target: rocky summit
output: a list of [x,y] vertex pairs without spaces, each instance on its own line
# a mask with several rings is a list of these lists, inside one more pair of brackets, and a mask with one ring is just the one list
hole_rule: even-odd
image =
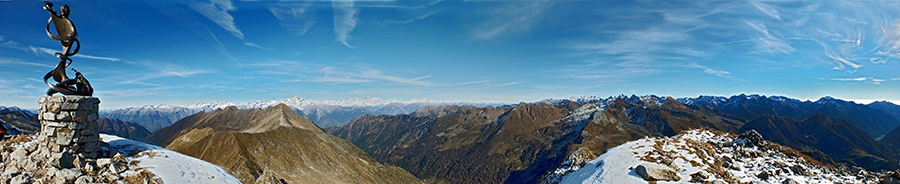
[[658,138],[648,137],[626,143],[608,150],[605,154],[577,168],[572,172],[561,172],[556,174],[562,174],[561,181],[552,181],[551,183],[681,183],[876,183],[888,177],[890,173],[871,173],[864,170],[844,167],[834,167],[822,164],[790,148],[766,141],[761,135],[753,131],[738,135],[707,129],[697,129],[684,132],[676,136]]
[[[0,142],[0,179],[0,183],[74,183],[78,184],[97,183],[114,183],[118,182],[131,183],[163,183],[162,179],[146,168],[139,167],[131,160],[105,142],[101,143],[101,154],[99,158],[93,159],[85,159],[78,157],[71,159],[71,163],[54,163],[54,153],[45,147],[39,146],[40,142],[35,134],[28,134],[14,136]],[[69,165],[69,167],[62,167],[58,165]]]
[[283,103],[266,109],[253,109],[241,110],[235,107],[230,107],[210,112],[200,112],[180,120],[171,126],[159,130],[150,135],[147,140],[170,149],[219,165],[245,183],[422,183],[417,178],[400,168],[381,164],[347,141],[326,133],[310,121],[297,114]]

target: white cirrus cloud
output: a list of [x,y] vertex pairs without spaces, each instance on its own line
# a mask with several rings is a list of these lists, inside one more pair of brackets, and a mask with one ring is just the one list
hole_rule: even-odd
[[354,8],[354,1],[332,1],[332,5],[334,12],[334,31],[336,35],[336,40],[340,42],[346,46],[350,48],[356,48],[347,42],[350,38],[350,33],[355,29],[358,19],[359,9]]
[[696,68],[699,68],[704,70],[704,73],[715,75],[721,77],[731,77],[728,75],[732,74],[730,72],[722,70],[713,69],[708,67],[702,66],[696,63],[689,63],[688,66]]
[[244,39],[244,35],[239,28],[235,25],[234,18],[228,11],[232,11],[236,9],[235,8],[230,0],[212,0],[208,3],[188,3],[188,6],[198,12],[205,17],[211,20],[240,39]]
[[299,35],[304,35],[308,31],[314,26],[316,22],[315,15],[315,10],[312,6],[312,2],[307,0],[304,4],[294,5],[284,5],[280,4],[269,8],[270,12],[280,21],[281,25],[287,28],[292,34]]
[[551,6],[553,1],[547,0],[536,0],[532,1],[512,1],[497,10],[493,16],[487,19],[473,34],[474,40],[486,40],[495,38],[495,37],[508,34],[526,30],[532,27],[537,21],[541,20],[541,16],[547,8]]

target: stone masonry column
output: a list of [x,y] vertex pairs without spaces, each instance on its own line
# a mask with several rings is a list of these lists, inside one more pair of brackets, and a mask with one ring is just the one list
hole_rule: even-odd
[[100,141],[97,122],[98,116],[98,109],[100,101],[98,98],[89,96],[44,96],[39,99],[39,116],[38,118],[41,122],[41,129],[38,139],[39,143],[38,148],[49,150],[49,163],[60,168],[66,168],[81,167],[76,165],[85,159],[96,159],[100,154]]

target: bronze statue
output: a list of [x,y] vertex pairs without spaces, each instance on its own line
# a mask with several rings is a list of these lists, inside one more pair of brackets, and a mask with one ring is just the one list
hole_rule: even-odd
[[[47,73],[44,77],[44,82],[51,88],[47,91],[47,95],[51,95],[57,92],[66,95],[77,95],[90,96],[93,94],[93,90],[86,78],[79,72],[73,69],[76,73],[76,79],[69,79],[65,70],[72,62],[70,57],[78,53],[80,49],[80,43],[77,38],[77,32],[73,22],[68,18],[69,14],[69,7],[66,5],[61,6],[59,14],[52,9],[53,4],[44,0],[44,9],[50,12],[51,17],[48,21],[46,27],[46,32],[50,38],[60,41],[63,47],[63,53],[55,53],[55,56],[61,59],[53,70]],[[50,28],[51,21],[56,29],[58,36],[51,33]],[[47,80],[52,77],[58,84],[52,84]],[[71,48],[75,46],[73,51]]]

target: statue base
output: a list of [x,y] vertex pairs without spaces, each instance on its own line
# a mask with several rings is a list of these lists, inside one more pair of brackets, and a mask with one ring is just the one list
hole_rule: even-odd
[[44,96],[39,99],[39,114],[38,118],[41,122],[41,130],[38,136],[38,149],[45,152],[51,164],[60,168],[68,168],[79,167],[77,163],[83,163],[84,159],[95,159],[101,156],[100,139],[98,129],[97,120],[99,117],[98,110],[100,101],[98,98],[89,96]]

